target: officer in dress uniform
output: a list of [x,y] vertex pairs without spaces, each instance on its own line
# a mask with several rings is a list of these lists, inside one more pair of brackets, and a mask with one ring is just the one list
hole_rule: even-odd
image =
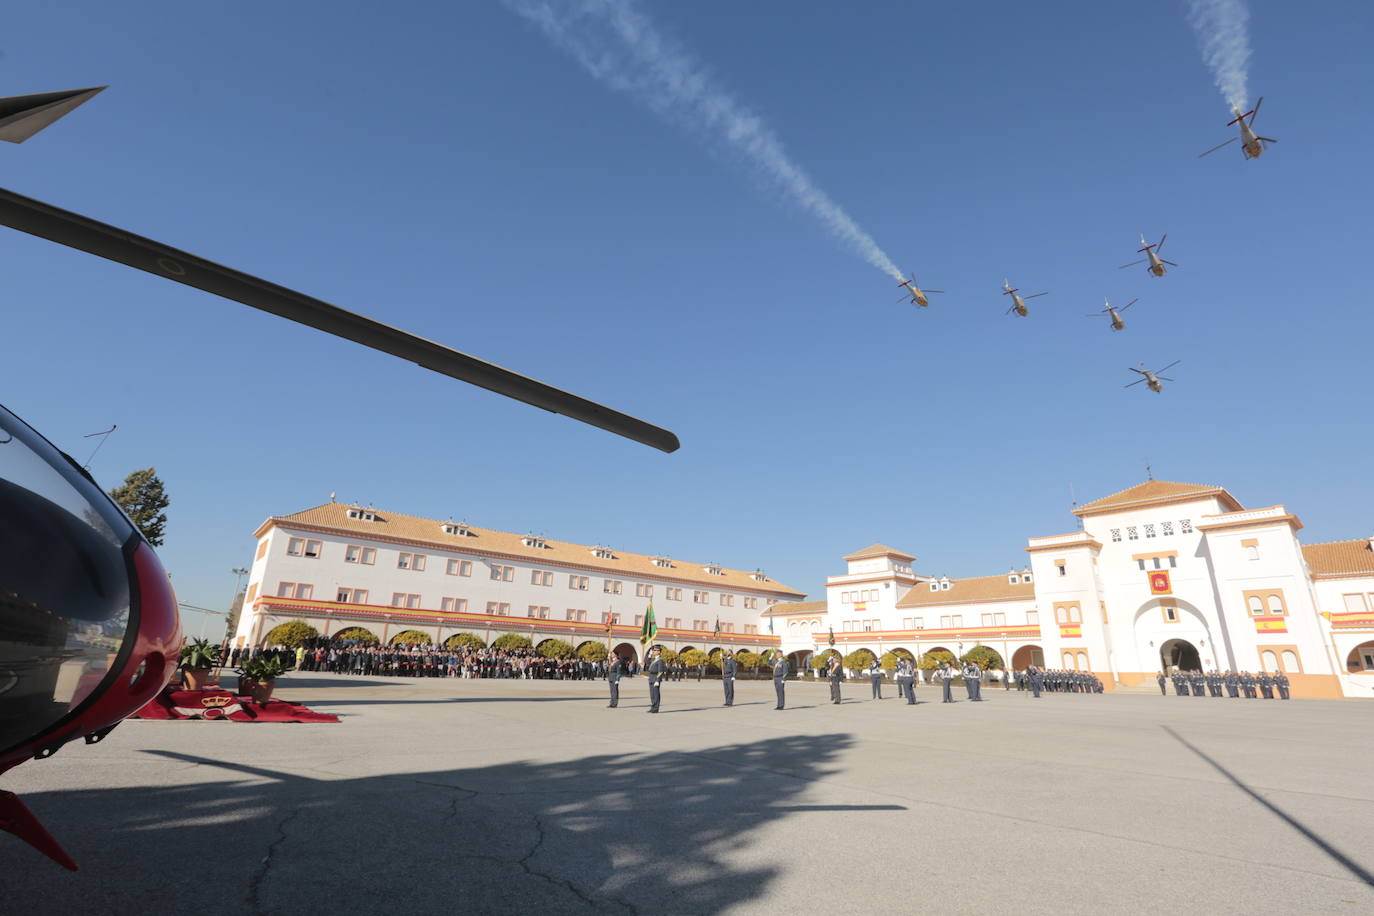
[[1229,669],[1222,678],[1229,698],[1239,698],[1239,678],[1235,671]]
[[952,696],[952,684],[954,672],[948,663],[942,663],[938,673],[941,678],[942,684],[943,703],[950,703],[954,702]]
[[843,674],[841,661],[838,656],[832,655],[827,664],[827,673],[830,685],[830,696],[832,703],[837,705],[841,703],[841,697],[840,686]]
[[1181,696],[1189,696],[1188,682],[1185,674],[1181,671],[1176,671],[1173,675],[1174,679],[1176,695]]
[[607,677],[610,693],[610,701],[607,708],[614,708],[618,707],[619,691],[619,683],[623,670],[622,662],[618,654],[612,653],[607,657]]
[[1189,676],[1192,696],[1199,697],[1206,697],[1205,682],[1203,674],[1198,670],[1193,670]]
[[773,664],[773,679],[777,700],[776,710],[782,710],[785,706],[785,680],[788,673],[788,660],[779,650]]
[[870,678],[873,699],[882,699],[881,690],[882,670],[878,661],[875,659],[868,668],[868,674]]
[[1280,699],[1285,700],[1290,700],[1290,684],[1286,674],[1281,671],[1274,675],[1274,684],[1279,693]]
[[966,690],[970,700],[981,703],[981,668],[973,662],[967,662],[962,669]]
[[659,713],[661,694],[660,683],[666,666],[661,657],[661,650],[660,646],[655,646],[650,650],[649,661],[645,668],[648,678],[648,684],[650,695],[650,713]]
[[1247,672],[1242,672],[1240,676],[1240,685],[1246,699],[1247,698],[1256,698],[1255,681],[1254,677]]
[[724,706],[729,708],[733,705],[735,681],[737,670],[737,664],[733,656],[732,651],[727,649],[723,655],[721,664],[722,676],[722,682],[724,690]]
[[1041,692],[1043,688],[1043,681],[1044,673],[1042,669],[1032,664],[1028,669],[1027,676],[1029,687],[1033,698],[1040,698]]
[[1261,694],[1264,699],[1273,699],[1274,697],[1272,676],[1266,671],[1262,671],[1259,675],[1257,681]]
[[1161,671],[1157,676],[1158,685],[1162,695],[1166,695],[1166,675]]
[[1222,697],[1221,689],[1222,683],[1220,672],[1215,669],[1207,675],[1207,684],[1211,697]]
[[914,679],[915,673],[913,665],[909,659],[903,657],[899,659],[895,674],[900,696],[904,697],[909,705],[915,705],[914,686]]

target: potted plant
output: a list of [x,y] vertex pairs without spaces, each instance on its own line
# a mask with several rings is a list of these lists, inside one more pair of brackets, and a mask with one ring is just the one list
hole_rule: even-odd
[[249,696],[260,705],[268,703],[273,692],[276,679],[288,670],[288,664],[272,656],[262,656],[246,659],[236,670],[239,676],[239,694]]
[[210,683],[212,669],[220,665],[220,647],[204,639],[195,639],[180,648],[179,663],[184,672],[185,687],[193,691],[203,689]]

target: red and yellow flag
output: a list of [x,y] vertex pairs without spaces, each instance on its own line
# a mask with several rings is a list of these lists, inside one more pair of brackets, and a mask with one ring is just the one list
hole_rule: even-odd
[[1072,623],[1059,623],[1060,638],[1077,638],[1081,637],[1081,623],[1074,622]]
[[1265,616],[1263,617],[1255,617],[1254,622],[1257,633],[1288,633],[1287,618],[1283,616]]
[[1169,572],[1164,570],[1157,570],[1149,572],[1149,582],[1151,593],[1156,595],[1163,594],[1171,594],[1172,590]]

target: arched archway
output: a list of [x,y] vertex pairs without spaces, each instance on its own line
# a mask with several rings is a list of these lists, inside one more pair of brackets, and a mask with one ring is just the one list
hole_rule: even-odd
[[1361,644],[1352,649],[1347,658],[1347,671],[1352,672],[1374,672],[1374,641],[1369,641]]
[[796,673],[800,673],[804,672],[813,654],[810,650],[796,650],[787,655],[791,672]]
[[330,638],[336,640],[349,641],[365,645],[378,643],[379,639],[373,632],[365,627],[344,623],[339,625],[339,628]]
[[1201,670],[1201,662],[1198,650],[1191,642],[1183,639],[1176,638],[1165,641],[1160,647],[1161,669],[1167,671],[1179,670],[1188,671]]
[[435,633],[428,630],[411,628],[401,631],[391,637],[389,644],[393,646],[415,646],[435,643]]
[[689,651],[694,651],[696,647],[690,645],[680,647],[677,651],[678,651],[679,655]]
[[[539,641],[534,647],[536,654],[541,657],[564,658],[571,657],[572,653],[572,646],[565,640],[550,637]],[[566,654],[561,653],[551,656],[545,656],[545,650],[555,648],[566,650]]]
[[1032,665],[1040,668],[1044,668],[1044,657],[1042,648],[1037,645],[1026,645],[1017,649],[1012,655],[1012,668],[1019,671],[1025,671]]
[[639,656],[637,648],[634,643],[622,642],[614,647],[613,652],[624,661],[631,662],[639,662]]
[[912,651],[902,647],[893,647],[888,650],[898,657],[900,658],[904,658],[914,663],[916,659],[915,655]]

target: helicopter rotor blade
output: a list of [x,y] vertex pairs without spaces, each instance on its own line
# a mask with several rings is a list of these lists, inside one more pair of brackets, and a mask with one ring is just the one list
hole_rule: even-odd
[[1121,265],[1119,269],[1123,269],[1143,263],[1147,260],[1145,259],[1139,259],[1124,265]]
[[1175,262],[1169,260],[1160,258],[1161,262],[1177,267],[1180,266]]
[[1023,300],[1040,297],[1049,294],[1046,292],[1042,292],[1040,293],[1034,294],[1021,297]]
[[1156,254],[1161,250],[1167,238],[1167,233],[1163,234],[1160,240],[1155,246]]
[[1124,306],[1117,309],[1118,313],[1124,311],[1128,309],[1139,301],[1139,298],[1137,298],[1132,300]]
[[1278,142],[1275,138],[1262,137],[1258,137],[1259,140],[1270,143],[1276,143]]
[[671,432],[589,400],[356,313],[95,220],[0,188],[0,224],[223,297],[412,362],[425,368],[605,430],[669,453],[681,447],[678,438]]
[[1218,145],[1199,155],[1198,158],[1204,157],[1236,141],[1239,137],[1233,137]]
[[1128,388],[1146,381],[1147,379],[1143,377],[1123,386],[1123,388]]
[[923,289],[922,292],[927,293],[944,293],[947,291],[936,289]]
[[1166,371],[1171,368],[1181,363],[1181,360],[1176,360],[1176,361],[1165,366],[1160,369],[1154,370],[1156,375],[1161,372]]
[[1161,376],[1156,376],[1158,380],[1174,382],[1175,380],[1169,377]]
[[1249,122],[1252,128],[1257,116],[1257,114],[1262,104],[1263,97],[1258,97],[1256,104],[1249,114]]

